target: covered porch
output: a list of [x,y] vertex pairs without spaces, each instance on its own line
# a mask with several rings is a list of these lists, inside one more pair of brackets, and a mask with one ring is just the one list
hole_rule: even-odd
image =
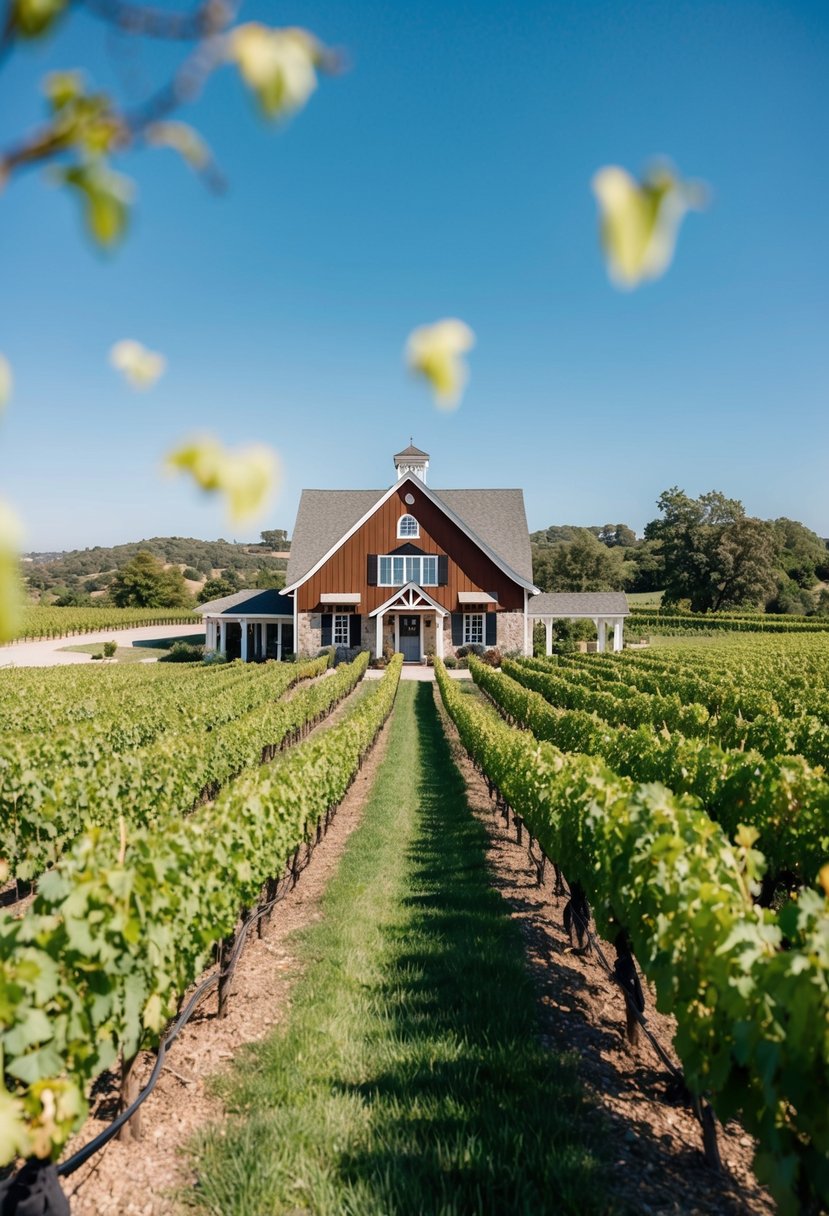
[[389,644],[394,651],[403,653],[405,663],[422,663],[429,652],[440,658],[444,658],[444,621],[451,614],[417,584],[410,582],[398,590],[368,616],[375,621],[374,654],[379,657],[383,654],[384,645]]
[[199,606],[196,610],[205,618],[205,648],[222,654],[229,660],[240,659],[245,662],[273,660],[280,661],[295,655],[296,645],[292,600],[275,590],[239,592]]
[[620,653],[624,648],[624,622],[630,611],[624,592],[584,592],[580,593],[542,593],[531,598],[528,603],[528,615],[531,621],[541,621],[545,628],[545,649],[547,655],[551,655],[554,637],[554,621],[564,619],[593,621],[597,630],[597,653],[606,653],[609,634],[612,630],[612,650]]

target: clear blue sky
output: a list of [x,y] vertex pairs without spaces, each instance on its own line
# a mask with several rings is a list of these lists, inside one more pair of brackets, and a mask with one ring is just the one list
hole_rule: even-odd
[[[301,487],[384,486],[392,480],[391,454],[410,440],[431,453],[433,486],[523,486],[530,524],[626,522],[641,530],[661,490],[677,483],[691,493],[720,488],[762,517],[789,515],[829,536],[829,223],[829,7],[824,0],[571,0],[265,3],[248,0],[243,17],[305,26],[350,53],[351,71],[324,82],[306,110],[284,129],[263,126],[231,68],[213,78],[202,101],[185,114],[207,137],[231,184],[226,196],[212,198],[170,151],[148,151],[119,165],[138,179],[139,201],[130,238],[114,257],[100,257],[83,237],[73,201],[32,172],[0,194],[0,347],[15,367],[17,392],[0,430],[0,494],[12,500],[28,526],[27,547],[41,549],[114,543],[156,534],[255,537],[260,527],[292,525]],[[686,219],[674,264],[664,279],[626,295],[609,285],[598,249],[590,176],[607,162],[638,171],[656,153],[713,187],[711,209]],[[286,468],[283,491],[263,520],[240,532],[188,484],[159,477],[160,460],[171,441],[203,427],[232,444],[261,438],[279,448]],[[137,91],[162,77],[167,55],[154,44],[118,51],[101,26],[81,16],[46,45],[21,52],[0,71],[0,136],[5,144],[41,113],[34,85],[43,71],[85,63],[101,85],[123,79]],[[451,314],[465,319],[477,333],[470,386],[458,412],[443,415],[402,367],[401,347],[411,327]],[[152,392],[133,394],[107,365],[108,347],[127,336],[165,353],[170,370]]]

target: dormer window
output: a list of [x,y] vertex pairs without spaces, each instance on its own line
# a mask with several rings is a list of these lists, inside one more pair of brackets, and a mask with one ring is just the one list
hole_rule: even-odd
[[411,514],[404,514],[398,519],[397,537],[409,539],[419,537],[419,525],[417,520]]

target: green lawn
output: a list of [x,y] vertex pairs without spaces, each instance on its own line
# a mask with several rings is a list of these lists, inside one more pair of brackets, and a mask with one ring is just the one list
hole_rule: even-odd
[[296,986],[288,1028],[244,1052],[219,1088],[229,1117],[203,1134],[193,1151],[198,1183],[183,1201],[203,1212],[232,1216],[309,1212],[336,1216],[479,1213],[595,1213],[611,1211],[596,1146],[589,1144],[572,1063],[541,1047],[538,1039],[535,998],[523,961],[522,939],[500,896],[489,886],[485,829],[471,814],[434,705],[432,684],[407,683],[400,686],[388,747],[359,829],[354,833],[323,901],[323,916],[296,943],[307,968]]
[[[148,641],[137,641],[128,646],[118,646],[113,661],[120,663],[136,663],[151,659],[158,659],[167,653],[174,643],[179,641],[195,644],[203,644],[205,635],[184,635],[186,636],[155,639]],[[64,646],[61,650],[88,654],[103,653],[103,642]],[[117,634],[111,639],[117,642]]]
[[657,591],[636,593],[630,592],[626,593],[629,603],[641,607],[652,607],[656,608],[660,607],[664,593],[664,591]]

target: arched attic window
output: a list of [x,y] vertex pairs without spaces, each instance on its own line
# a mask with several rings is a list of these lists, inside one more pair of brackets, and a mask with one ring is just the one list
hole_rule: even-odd
[[398,523],[397,534],[398,538],[405,538],[407,539],[419,537],[419,525],[415,517],[409,514],[404,514],[399,518]]

